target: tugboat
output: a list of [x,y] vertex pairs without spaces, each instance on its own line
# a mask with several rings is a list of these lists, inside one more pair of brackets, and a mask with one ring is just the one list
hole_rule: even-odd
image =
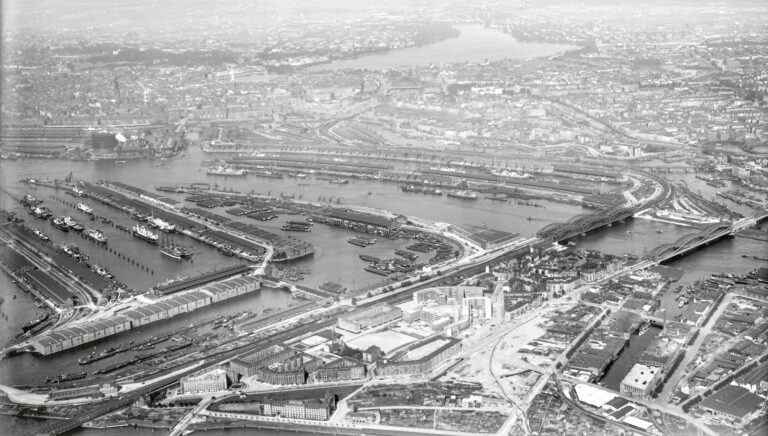
[[650,327],[650,323],[643,323],[640,327],[639,332],[639,336],[643,336],[648,331]]
[[21,203],[26,206],[30,207],[39,205],[42,201],[29,194],[24,194]]
[[107,238],[104,234],[104,233],[98,230],[94,229],[90,229],[85,232],[86,237],[90,238],[96,242],[102,243],[106,243],[107,242]]
[[78,203],[77,205],[77,209],[80,211],[89,215],[93,213],[93,209],[85,204],[81,203]]
[[84,230],[84,226],[69,216],[65,216],[64,219],[65,224],[67,224],[69,228],[70,228],[75,231],[80,232]]
[[143,226],[137,224],[133,227],[132,232],[133,236],[146,241],[152,244],[157,244],[158,238],[157,234],[153,233]]
[[32,209],[32,213],[35,217],[43,219],[47,219],[51,217],[53,214],[50,210],[43,206],[39,206]]
[[69,226],[65,221],[63,217],[59,217],[51,220],[53,226],[61,230],[66,232],[69,231]]

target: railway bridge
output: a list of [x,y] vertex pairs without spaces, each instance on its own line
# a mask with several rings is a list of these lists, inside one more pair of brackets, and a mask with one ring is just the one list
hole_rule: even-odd
[[587,233],[592,231],[632,217],[640,209],[636,206],[612,206],[590,214],[583,214],[575,216],[563,223],[553,223],[544,227],[537,232],[538,237],[555,241],[562,241],[578,235]]

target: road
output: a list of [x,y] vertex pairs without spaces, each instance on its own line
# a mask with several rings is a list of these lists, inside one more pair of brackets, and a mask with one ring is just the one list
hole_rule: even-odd
[[725,311],[733,298],[733,294],[728,294],[723,299],[719,306],[709,319],[706,325],[702,327],[698,330],[698,335],[693,344],[689,346],[684,350],[685,356],[676,369],[674,374],[669,378],[659,396],[662,401],[669,402],[673,394],[675,389],[682,379],[691,374],[685,369],[696,356],[700,348],[724,311]]
[[200,401],[194,408],[177,423],[173,428],[169,434],[169,436],[181,436],[186,430],[189,425],[193,420],[197,416],[209,406],[212,402],[214,397],[213,395],[205,395]]

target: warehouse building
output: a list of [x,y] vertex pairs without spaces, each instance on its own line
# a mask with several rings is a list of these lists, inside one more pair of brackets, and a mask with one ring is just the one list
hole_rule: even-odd
[[44,355],[52,354],[125,331],[173,317],[231,298],[260,289],[260,282],[258,278],[251,276],[243,276],[208,285],[205,288],[161,299],[149,304],[123,311],[112,317],[87,320],[71,325],[65,325],[42,334],[30,341],[34,350]]
[[328,223],[338,227],[351,228],[367,232],[379,230],[388,231],[396,230],[400,227],[400,223],[396,220],[377,215],[345,209],[334,209],[328,217]]
[[402,311],[398,308],[383,303],[368,308],[355,310],[345,315],[338,318],[337,324],[339,328],[355,333],[359,333],[362,329],[369,328],[392,322],[397,319],[402,317]]

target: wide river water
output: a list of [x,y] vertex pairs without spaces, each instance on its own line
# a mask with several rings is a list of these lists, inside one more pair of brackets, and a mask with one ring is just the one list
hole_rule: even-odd
[[453,63],[495,61],[505,59],[524,59],[538,57],[545,57],[579,49],[579,46],[544,43],[525,43],[517,41],[514,37],[497,29],[487,28],[481,25],[454,25],[460,32],[459,36],[426,46],[397,50],[379,54],[365,55],[357,58],[340,61],[330,64],[322,64],[309,67],[310,71],[353,69],[377,70],[405,66],[422,67]]

